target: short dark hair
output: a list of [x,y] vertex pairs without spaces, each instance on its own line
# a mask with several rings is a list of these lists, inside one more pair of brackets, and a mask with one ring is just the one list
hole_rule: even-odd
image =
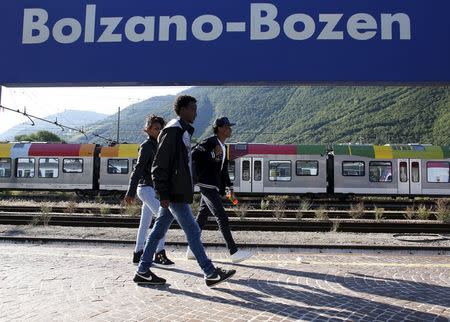
[[179,115],[181,107],[187,107],[191,102],[196,103],[197,101],[194,97],[187,95],[181,95],[177,97],[174,103],[173,108],[176,114]]
[[153,114],[147,116],[145,124],[145,128],[143,129],[146,129],[150,127],[155,123],[159,123],[163,129],[166,123],[164,119],[161,117],[157,116]]

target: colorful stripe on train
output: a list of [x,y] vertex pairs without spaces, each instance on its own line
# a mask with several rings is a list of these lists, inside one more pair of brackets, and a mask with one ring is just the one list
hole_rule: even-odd
[[446,159],[450,158],[450,146],[444,146],[414,145],[388,145],[384,146],[372,145],[361,145],[349,144],[345,145],[341,144],[342,145],[333,145],[334,155],[349,155],[358,156],[376,159],[402,159],[406,158],[415,159]]
[[42,156],[57,156],[80,157],[87,157],[94,156],[95,148],[95,144],[80,144],[38,143],[0,143],[0,157],[7,158],[29,157]]

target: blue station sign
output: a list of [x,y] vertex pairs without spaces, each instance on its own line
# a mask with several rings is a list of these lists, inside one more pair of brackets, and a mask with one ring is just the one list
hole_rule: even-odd
[[272,1],[224,0],[205,1],[193,0],[63,0],[1,0],[0,8],[0,84],[5,86],[72,85],[155,85],[296,84],[450,84],[450,0],[295,0]]

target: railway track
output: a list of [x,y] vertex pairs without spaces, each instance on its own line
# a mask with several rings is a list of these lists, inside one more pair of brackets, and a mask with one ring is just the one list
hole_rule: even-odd
[[[313,218],[320,217],[320,213],[325,214],[329,218],[341,219],[346,218],[373,219],[377,216],[377,208],[363,208],[356,210],[348,207],[337,209],[339,207],[320,207],[305,209],[305,210],[298,208],[268,209],[262,210],[247,204],[242,205],[238,207],[226,204],[225,207],[226,212],[229,217],[262,218]],[[129,215],[128,209],[115,205],[110,206],[94,207],[78,207],[69,209],[68,207],[52,206],[0,206],[0,213],[16,213],[20,214],[33,213],[69,214],[72,215],[76,214],[105,215]],[[393,209],[378,207],[383,209],[378,214],[382,214],[383,219],[402,219],[409,218],[407,209]],[[425,208],[429,215],[430,219],[434,219],[435,212],[429,208]]]
[[[319,232],[332,231],[349,232],[382,233],[442,233],[446,234],[450,232],[450,223],[445,223],[433,221],[382,220],[384,221],[366,220],[340,219],[321,220],[313,219],[303,219],[299,220],[295,219],[285,218],[279,220],[263,218],[246,218],[242,219],[231,217],[230,222],[231,230],[254,231],[314,231]],[[139,224],[139,218],[113,215],[109,216],[98,216],[76,215],[30,213],[26,214],[0,213],[0,224],[7,225],[30,225],[28,224],[40,225],[45,224],[57,226],[92,227],[110,227],[137,228]],[[210,219],[204,229],[206,230],[217,229],[217,225],[214,219]],[[180,229],[175,221],[170,228]]]

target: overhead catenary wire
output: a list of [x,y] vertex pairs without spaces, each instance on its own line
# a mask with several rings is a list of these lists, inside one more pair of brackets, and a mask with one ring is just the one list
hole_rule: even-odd
[[[27,110],[25,108],[24,111],[20,111],[20,109],[15,109],[9,108],[3,105],[0,105],[0,109],[6,110],[17,113],[23,115],[29,119],[32,123],[31,126],[35,126],[33,119],[39,120],[43,122],[49,123],[55,125],[59,127],[64,131],[64,129],[66,129],[74,131],[84,135],[88,140],[87,132],[82,129],[79,129],[62,124],[57,121],[57,118],[55,121],[51,121],[40,117],[29,114],[25,111]],[[91,135],[98,138],[105,140],[110,143],[112,144],[117,143],[116,141],[97,134],[95,133],[88,133]]]

